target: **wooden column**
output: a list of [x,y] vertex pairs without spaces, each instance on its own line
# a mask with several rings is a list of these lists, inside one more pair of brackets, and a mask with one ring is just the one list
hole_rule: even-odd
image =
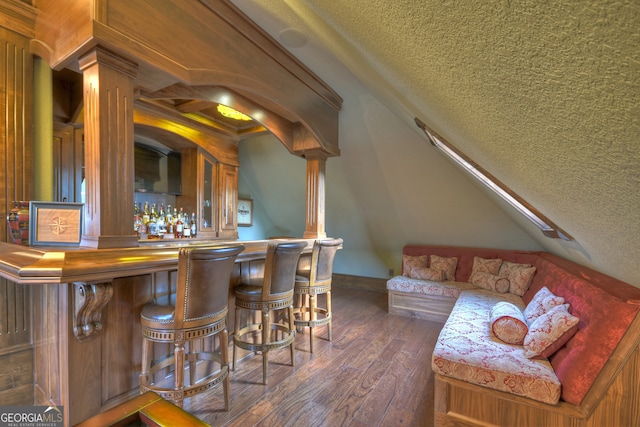
[[40,58],[35,57],[34,62],[34,137],[34,178],[35,200],[48,201],[54,201],[54,166],[53,143],[53,111],[52,72],[50,67]]
[[306,185],[306,228],[304,234],[304,238],[314,238],[319,239],[326,238],[325,225],[325,176],[326,154],[319,152],[311,154],[307,154]]
[[137,65],[104,49],[98,47],[79,59],[80,68],[83,72],[84,106],[85,187],[86,191],[85,218],[85,233],[82,238],[82,245],[99,248],[138,246],[138,241],[133,232],[134,172],[133,79],[137,72]]

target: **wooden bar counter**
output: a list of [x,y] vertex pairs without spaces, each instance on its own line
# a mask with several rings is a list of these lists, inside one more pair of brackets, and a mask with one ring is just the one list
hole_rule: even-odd
[[[242,243],[246,248],[238,258],[230,285],[230,308],[233,303],[232,285],[240,278],[259,275],[263,270],[267,244],[275,240],[248,241],[184,240],[151,241],[134,248],[113,249],[61,248],[29,247],[0,242],[0,276],[31,288],[31,297],[34,356],[34,405],[64,406],[66,424],[74,425],[100,412],[113,407],[137,395],[141,356],[140,312],[144,305],[154,299],[168,303],[171,293],[175,292],[178,250],[182,246],[220,245]],[[305,260],[313,247],[313,239],[299,239],[308,241],[303,256]]]

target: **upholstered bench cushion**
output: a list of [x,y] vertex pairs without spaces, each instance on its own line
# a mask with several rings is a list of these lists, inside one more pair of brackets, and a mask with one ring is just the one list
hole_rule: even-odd
[[467,282],[462,282],[446,281],[442,282],[419,279],[415,279],[404,276],[395,276],[387,281],[387,289],[400,292],[439,296],[454,298],[458,298],[462,290],[477,289],[477,287]]
[[549,404],[556,404],[560,397],[561,384],[548,360],[534,360],[525,358],[523,346],[506,344],[492,334],[490,326],[490,310],[498,301],[508,301],[524,309],[522,298],[512,294],[496,294],[489,291],[470,290],[461,292],[450,316],[439,335],[432,357],[432,368],[436,373],[466,381],[478,385],[526,397]]

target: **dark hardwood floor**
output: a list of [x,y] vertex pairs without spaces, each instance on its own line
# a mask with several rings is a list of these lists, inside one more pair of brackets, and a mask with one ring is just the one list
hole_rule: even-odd
[[333,342],[326,341],[326,327],[316,327],[315,354],[309,354],[308,331],[296,337],[296,366],[291,368],[288,348],[270,352],[269,385],[262,385],[262,364],[260,355],[248,357],[237,363],[235,372],[231,372],[231,409],[227,412],[223,411],[222,389],[218,388],[202,395],[184,400],[184,408],[206,422],[215,426],[433,426],[433,374],[430,367],[432,349],[443,324],[387,314],[387,293],[333,287]]

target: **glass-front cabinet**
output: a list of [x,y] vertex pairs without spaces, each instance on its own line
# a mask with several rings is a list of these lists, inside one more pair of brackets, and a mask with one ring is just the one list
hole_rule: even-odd
[[198,165],[197,170],[198,178],[197,193],[199,197],[198,204],[198,235],[207,238],[223,238],[234,239],[238,237],[236,216],[238,173],[237,166],[220,163],[203,151],[198,150],[197,161]]
[[201,152],[198,155],[198,171],[199,189],[198,193],[200,197],[198,221],[199,235],[210,238],[217,237],[217,169],[218,163],[211,157]]

